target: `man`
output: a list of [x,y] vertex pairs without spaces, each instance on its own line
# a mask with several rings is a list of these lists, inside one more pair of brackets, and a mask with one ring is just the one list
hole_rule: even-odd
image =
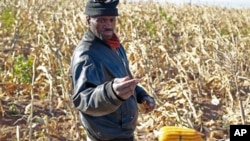
[[86,4],[85,12],[87,21],[89,28],[83,38],[74,51],[71,64],[71,68],[73,89],[73,95],[72,100],[74,105],[79,112],[81,122],[85,129],[87,134],[87,140],[94,141],[100,141],[104,140],[115,141],[134,141],[134,133],[138,116],[138,107],[137,103],[143,104],[146,112],[149,112],[153,110],[155,106],[154,98],[148,95],[146,91],[137,84],[141,81],[137,78],[133,78],[129,69],[127,56],[123,47],[120,43],[119,39],[115,32],[116,18],[118,15],[118,10],[116,7],[120,0],[89,0]]

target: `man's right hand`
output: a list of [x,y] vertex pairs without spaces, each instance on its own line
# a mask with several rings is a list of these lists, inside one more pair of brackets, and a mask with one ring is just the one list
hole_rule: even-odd
[[113,82],[113,85],[112,86],[114,91],[118,97],[124,100],[128,99],[130,96],[134,94],[134,91],[137,84],[139,83],[140,79],[136,78],[130,79],[127,75],[126,77],[120,78],[115,78]]

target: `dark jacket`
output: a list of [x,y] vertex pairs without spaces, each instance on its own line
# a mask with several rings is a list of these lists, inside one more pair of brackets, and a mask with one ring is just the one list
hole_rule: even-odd
[[112,49],[106,44],[98,38],[89,30],[84,36],[82,40],[76,48],[73,54],[71,65],[72,80],[73,88],[73,95],[72,99],[74,105],[79,112],[81,121],[87,132],[89,134],[97,139],[105,140],[115,138],[125,138],[133,136],[136,125],[138,114],[137,102],[141,103],[143,97],[148,96],[145,90],[139,86],[136,87],[134,95],[127,100],[123,100],[117,97],[112,88],[112,83],[114,78],[120,78],[128,75],[132,77],[131,73],[129,69],[127,57],[124,49],[121,45],[117,50]]

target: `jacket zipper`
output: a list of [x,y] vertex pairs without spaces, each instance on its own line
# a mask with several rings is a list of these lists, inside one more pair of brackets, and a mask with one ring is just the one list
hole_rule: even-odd
[[121,52],[118,50],[120,49],[116,50],[115,51],[118,56],[118,57],[123,64],[125,70],[127,75],[129,75],[128,70],[128,68],[125,61],[123,57],[119,52]]

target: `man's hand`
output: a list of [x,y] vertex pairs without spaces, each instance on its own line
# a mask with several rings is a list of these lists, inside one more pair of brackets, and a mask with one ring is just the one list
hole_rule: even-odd
[[154,98],[149,96],[147,96],[143,98],[142,107],[142,112],[145,113],[151,112],[155,107],[156,104]]
[[139,83],[140,79],[137,78],[131,79],[127,76],[126,77],[120,78],[115,78],[113,82],[113,85],[112,86],[114,91],[117,95],[120,98],[124,100],[128,99],[130,96],[134,94],[134,91],[137,84]]

